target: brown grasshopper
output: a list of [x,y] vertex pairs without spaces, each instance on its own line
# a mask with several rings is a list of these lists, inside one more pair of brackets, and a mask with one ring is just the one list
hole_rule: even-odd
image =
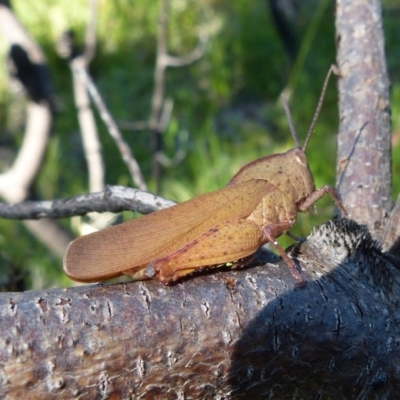
[[167,284],[187,275],[207,268],[227,265],[235,268],[245,265],[262,244],[271,242],[290,268],[293,275],[301,286],[305,284],[294,262],[275,239],[292,228],[299,212],[305,212],[324,195],[331,194],[341,212],[347,214],[335,190],[328,185],[316,190],[305,152],[308,143],[315,126],[332,67],[325,80],[320,99],[304,145],[301,146],[293,124],[288,106],[283,97],[284,105],[296,147],[284,153],[265,156],[246,165],[233,177],[225,188],[199,196],[187,201],[149,215],[78,238],[70,244],[64,258],[64,270],[69,277],[77,281],[86,282],[102,281],[127,274],[135,280],[154,278]]

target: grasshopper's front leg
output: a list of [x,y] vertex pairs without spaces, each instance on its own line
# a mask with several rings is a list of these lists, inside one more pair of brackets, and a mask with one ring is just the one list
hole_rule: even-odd
[[252,221],[242,219],[228,222],[215,226],[185,246],[168,256],[154,260],[145,269],[146,273],[149,278],[155,278],[165,284],[172,282],[184,276],[209,267],[224,265],[228,263],[235,262],[254,254],[258,249],[262,245],[266,242],[262,229]]
[[305,212],[314,204],[323,197],[328,194],[332,195],[333,199],[343,215],[346,216],[348,215],[335,189],[327,185],[309,194],[303,201],[299,206],[299,211]]

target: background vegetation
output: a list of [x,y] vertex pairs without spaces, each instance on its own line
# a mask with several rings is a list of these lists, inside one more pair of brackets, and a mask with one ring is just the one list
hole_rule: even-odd
[[[165,169],[162,181],[162,195],[180,202],[201,193],[222,188],[234,173],[247,162],[268,154],[285,151],[294,146],[279,96],[282,91],[292,94],[290,103],[295,125],[300,136],[304,138],[312,118],[326,73],[335,59],[334,1],[329,0],[294,2],[291,25],[298,44],[297,56],[293,59],[287,51],[277,30],[267,0],[207,0],[200,2],[189,0],[171,0],[168,46],[171,54],[177,55],[189,53],[197,44],[199,32],[206,31],[209,36],[206,52],[201,59],[187,67],[167,70],[167,97],[174,100],[174,108],[168,128],[164,135],[166,155],[173,157],[179,147],[187,154],[179,164]],[[64,30],[72,28],[82,42],[88,18],[88,4],[78,0],[13,0],[13,7],[22,22],[43,48],[52,72],[58,108],[54,128],[43,167],[33,189],[34,196],[43,199],[63,198],[87,192],[87,173],[73,98],[69,66],[56,55],[55,44]],[[96,56],[90,67],[91,73],[114,117],[119,121],[145,120],[149,117],[153,81],[159,1],[135,0],[101,1],[98,24],[98,46]],[[19,222],[0,220],[0,269],[3,273],[12,269],[25,276],[25,287],[33,289],[71,284],[62,272],[61,261],[29,234]],[[336,144],[335,139],[338,123],[336,83],[332,78],[316,130],[307,150],[317,187],[335,183]],[[383,4],[388,64],[392,87],[394,197],[400,192],[400,150],[398,144],[400,140],[400,32],[398,28],[400,0],[386,0]],[[24,128],[24,103],[21,96],[10,88],[5,62],[8,49],[0,38],[0,101],[0,168],[4,169],[12,159],[21,141]],[[98,119],[107,173],[107,184],[133,185],[128,172],[102,123]],[[129,142],[151,189],[156,189],[151,177],[151,154],[148,131],[124,131],[125,139]],[[320,201],[316,216],[302,216],[294,232],[304,236],[318,223],[328,219],[332,215],[333,201]],[[64,220],[65,227],[71,229],[69,220]],[[131,213],[125,213],[124,218],[132,218]]]

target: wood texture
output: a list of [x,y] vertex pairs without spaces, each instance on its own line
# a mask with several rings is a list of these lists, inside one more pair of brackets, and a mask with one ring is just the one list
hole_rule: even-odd
[[389,90],[389,82],[385,57],[381,2],[377,0],[338,0],[336,11],[337,49],[337,62],[339,69],[339,101],[340,123],[338,141],[337,186],[338,190],[351,217],[368,226],[373,234],[380,229],[383,220],[392,208],[391,167],[390,153],[391,149]]
[[81,195],[65,199],[59,199],[44,201],[27,201],[11,204],[0,202],[0,214],[1,218],[16,219],[64,218],[79,215],[84,215],[90,212],[103,212],[107,211],[116,213],[128,210],[136,211],[142,214],[148,214],[171,206],[175,204],[173,201],[137,189],[120,186],[111,185],[107,185],[104,191],[100,192]]
[[309,283],[305,289],[298,289],[286,265],[269,265],[244,270],[201,276],[170,287],[151,281],[21,293],[0,294],[0,397],[12,399],[22,397],[48,399],[93,398],[127,399],[200,399],[331,398],[352,399],[369,398],[390,399],[400,390],[398,370],[399,320],[399,271],[375,245],[366,230],[347,220],[322,226],[307,241],[293,249],[305,269],[302,273]]

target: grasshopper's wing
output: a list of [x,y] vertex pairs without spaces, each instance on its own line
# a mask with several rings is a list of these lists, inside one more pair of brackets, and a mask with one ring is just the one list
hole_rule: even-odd
[[250,214],[270,189],[270,185],[266,181],[257,179],[248,181],[199,196],[164,210],[159,211],[128,222],[99,231],[76,239],[69,245],[64,260],[64,270],[68,276],[75,280],[85,282],[93,282],[109,279],[121,275],[123,271],[142,268],[154,259],[166,256],[197,238],[206,231],[216,225],[224,222],[244,218]]

